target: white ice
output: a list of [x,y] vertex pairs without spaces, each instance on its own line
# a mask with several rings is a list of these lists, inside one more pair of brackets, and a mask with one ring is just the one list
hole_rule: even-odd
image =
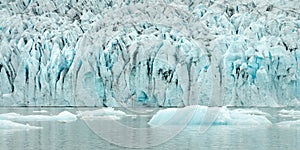
[[57,115],[23,115],[16,113],[10,113],[0,114],[0,120],[20,121],[55,121],[67,123],[72,122],[77,120],[77,116],[67,111],[63,111]]
[[299,118],[300,118],[300,111],[295,110],[293,109],[289,110],[283,109],[279,111],[279,116],[284,117]]
[[78,112],[78,116],[82,118],[83,119],[90,119],[88,120],[97,119],[108,119],[117,120],[121,118],[122,117],[126,116],[126,113],[122,111],[118,110],[114,110],[116,109],[109,107],[107,108],[103,108],[95,110],[79,111]]
[[261,115],[269,117],[271,117],[271,115],[270,114],[257,109],[233,109],[232,112],[234,112],[244,114],[257,115]]
[[216,118],[212,118],[213,120],[210,124],[209,120],[204,120],[208,107],[206,106],[189,106],[191,107],[179,108],[170,108],[158,111],[151,119],[148,123],[148,124],[152,126],[167,125],[181,125],[186,122],[181,120],[185,120],[188,116],[187,123],[189,125],[201,125],[205,124],[220,125],[272,125],[272,123],[267,119],[265,115],[269,116],[268,115],[268,114],[258,110],[249,109],[241,110],[230,110],[225,107],[219,108],[220,109],[215,109],[216,111],[212,113],[217,113]]
[[22,130],[26,129],[24,130],[35,129],[41,129],[41,127],[31,126],[28,124],[25,125],[25,124],[18,123],[7,120],[0,120],[0,130]]
[[37,110],[33,111],[33,113],[47,113],[49,111],[43,110]]

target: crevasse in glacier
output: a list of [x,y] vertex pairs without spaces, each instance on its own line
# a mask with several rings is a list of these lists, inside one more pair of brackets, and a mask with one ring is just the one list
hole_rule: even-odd
[[[300,16],[298,10],[300,4],[296,0],[284,1],[277,0],[273,1],[253,0],[240,1],[208,0],[191,1],[187,0],[153,0],[149,1],[139,0],[92,1],[78,0],[55,0],[49,1],[33,0],[0,1],[0,106],[112,106],[121,105],[180,106],[197,104],[206,105],[263,106],[293,105],[299,104],[299,61],[300,57],[299,48],[300,40],[299,36]],[[213,94],[220,93],[222,99],[218,100],[211,98]],[[215,83],[219,86],[216,90]]]

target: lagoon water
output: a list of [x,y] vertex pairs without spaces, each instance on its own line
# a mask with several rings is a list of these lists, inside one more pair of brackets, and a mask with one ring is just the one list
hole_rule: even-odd
[[[233,126],[225,125],[211,126],[206,132],[202,133],[199,132],[199,126],[190,126],[186,127],[174,137],[159,145],[146,148],[144,149],[228,149],[300,149],[300,126],[282,127],[275,124],[279,122],[289,120],[295,120],[295,118],[278,116],[278,112],[283,109],[291,110],[292,109],[299,110],[299,108],[258,108],[261,110],[272,115],[267,118],[274,124],[271,126]],[[32,126],[38,126],[43,128],[41,129],[25,130],[18,130],[0,129],[0,150],[21,149],[43,149],[47,150],[56,149],[68,150],[85,149],[117,149],[131,149],[113,144],[99,136],[92,130],[88,126],[80,117],[76,121],[68,123],[63,123],[54,121],[30,122],[19,122],[24,124],[28,123]],[[45,112],[41,112],[41,114],[57,114],[66,110],[75,114],[78,110],[74,108],[0,108],[0,114],[4,113],[13,112],[26,115],[33,114],[33,110],[46,110]],[[146,123],[151,119],[151,115],[145,115],[141,116],[127,116],[117,121],[127,126],[142,128],[150,128]],[[123,133],[112,132],[116,137]],[[145,136],[150,136],[152,133],[145,133]],[[126,137],[130,139],[135,137]],[[104,119],[103,121],[108,121]]]

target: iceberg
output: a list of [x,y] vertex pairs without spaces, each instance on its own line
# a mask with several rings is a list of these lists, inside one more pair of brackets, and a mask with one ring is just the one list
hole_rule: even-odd
[[210,108],[206,106],[189,106],[184,108],[170,108],[161,110],[156,113],[151,119],[148,124],[152,126],[171,125],[186,125],[180,120],[185,120],[182,118],[191,117],[187,124],[188,125],[233,125],[256,126],[269,126],[273,124],[267,118],[268,114],[258,110],[248,109],[244,109],[243,111],[239,110],[230,110],[225,107],[219,108],[216,116],[213,120],[207,119],[203,119]]
[[279,116],[282,117],[287,117],[296,118],[300,118],[300,111],[292,109],[290,110],[283,109],[279,111]]
[[24,130],[37,129],[41,129],[41,127],[31,126],[28,124],[24,125],[24,124],[14,122],[7,120],[0,120],[0,131],[3,130],[1,131],[6,130]]
[[48,111],[44,110],[35,110],[31,112],[35,113],[48,113]]
[[[230,105],[235,106],[285,106],[299,103],[300,95],[299,91],[300,75],[299,31],[300,25],[298,9],[300,5],[298,1],[282,1],[278,0],[268,1],[261,0],[249,1],[205,0],[199,1],[177,0],[119,0],[109,1],[91,0],[87,2],[83,0],[53,0],[49,1],[39,0],[1,0],[0,8],[0,106],[142,106],[168,107],[193,105],[220,106]],[[220,93],[220,98],[214,99],[211,93]]]
[[57,115],[23,115],[16,113],[8,113],[0,114],[0,120],[20,121],[30,121],[28,122],[35,121],[56,121],[60,122],[67,123],[73,122],[77,120],[77,116],[67,111],[63,111]]
[[124,112],[119,110],[114,110],[116,109],[109,107],[111,108],[104,108],[95,110],[79,111],[77,116],[84,120],[90,119],[88,120],[101,119],[108,119],[117,120],[122,119],[120,118],[128,115]]

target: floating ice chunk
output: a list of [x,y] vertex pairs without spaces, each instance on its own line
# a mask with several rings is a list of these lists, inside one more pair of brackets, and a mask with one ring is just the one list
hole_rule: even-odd
[[72,122],[77,120],[77,116],[67,111],[63,111],[57,115],[49,116],[51,115],[21,115],[16,113],[12,113],[0,114],[0,119],[4,120],[19,121],[54,121],[63,122],[67,123]]
[[47,113],[49,111],[43,110],[35,110],[37,111],[33,111],[33,113]]
[[300,127],[300,120],[295,120],[293,121],[283,121],[276,124],[277,126],[282,127]]
[[114,110],[114,108],[112,108],[108,107],[110,108],[105,108],[89,111],[80,111],[78,112],[78,116],[79,116],[83,119],[108,119],[117,120],[121,118],[121,117],[126,115],[127,114],[122,111],[118,110]]
[[58,114],[58,115],[53,117],[54,119],[60,122],[64,122],[67,123],[72,122],[77,120],[77,116],[67,111],[64,111]]
[[[243,110],[239,109],[235,110],[230,110],[225,107],[219,108],[217,116],[212,123],[205,120],[203,120],[207,111],[208,107],[206,106],[199,106],[193,107],[189,106],[191,107],[179,108],[170,108],[158,111],[151,119],[148,123],[148,124],[152,126],[165,125],[184,125],[182,124],[186,123],[181,120],[186,120],[188,125],[201,125],[205,124],[220,125],[269,125],[273,124],[266,118],[267,113],[257,110],[253,110],[249,109]],[[187,121],[186,118],[190,118]]]
[[151,119],[148,123],[150,125],[154,126],[158,126],[164,124],[169,121],[171,121],[172,117],[176,114],[177,109],[175,108],[169,108],[167,109],[161,110],[156,113]]
[[0,130],[4,129],[5,130],[9,129],[10,130],[14,130],[18,129],[16,130],[23,129],[41,129],[41,127],[31,126],[28,124],[25,125],[25,124],[18,123],[7,120],[0,120]]
[[[217,118],[215,122],[221,122],[218,120],[223,120],[224,124],[227,125],[270,125],[272,124],[264,115],[251,113],[252,114],[246,114],[249,113],[250,111],[241,112],[237,111],[227,110],[221,110],[218,117]],[[225,118],[224,115],[224,114],[226,114]]]
[[279,111],[279,116],[284,117],[285,117],[300,118],[300,111],[294,110],[293,109],[289,110],[288,110],[283,109]]

